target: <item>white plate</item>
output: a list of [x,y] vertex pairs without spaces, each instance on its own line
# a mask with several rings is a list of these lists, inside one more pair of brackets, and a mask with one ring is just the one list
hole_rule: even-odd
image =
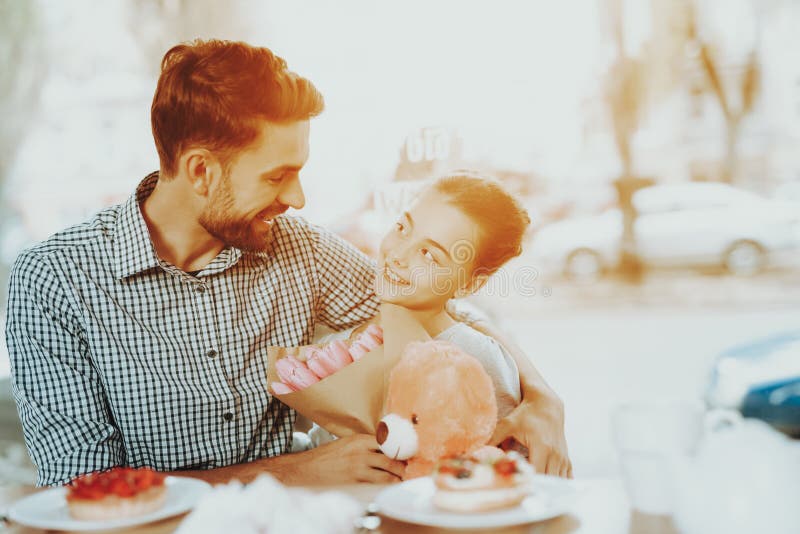
[[67,490],[63,487],[54,488],[30,495],[17,502],[9,511],[9,519],[23,525],[40,529],[70,531],[91,531],[124,528],[145,524],[181,514],[192,509],[201,496],[212,487],[204,481],[190,478],[168,476],[165,480],[167,494],[165,504],[159,509],[146,515],[126,519],[102,521],[87,521],[77,520],[70,517],[65,497]]
[[381,514],[393,519],[405,522],[442,528],[459,529],[478,529],[499,528],[535,522],[557,517],[567,512],[575,500],[577,490],[573,483],[566,479],[536,474],[531,485],[531,494],[520,504],[512,508],[482,513],[457,513],[440,510],[431,503],[435,488],[432,478],[427,477],[410,480],[387,488],[378,495],[375,501]]

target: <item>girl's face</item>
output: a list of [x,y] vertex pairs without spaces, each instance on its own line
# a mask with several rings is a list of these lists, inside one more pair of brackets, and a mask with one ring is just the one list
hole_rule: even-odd
[[434,190],[427,190],[406,213],[404,213],[382,240],[379,252],[376,282],[376,293],[381,300],[416,310],[433,310],[444,307],[449,299],[458,293],[469,290],[473,271],[475,254],[479,233],[479,226],[459,209],[451,205],[442,194]]

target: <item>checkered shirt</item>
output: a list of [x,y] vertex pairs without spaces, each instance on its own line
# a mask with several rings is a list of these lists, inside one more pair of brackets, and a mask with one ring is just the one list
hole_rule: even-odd
[[309,344],[317,320],[334,329],[347,328],[367,320],[377,312],[378,304],[373,290],[374,264],[364,255],[338,237],[299,218],[282,216],[275,220],[272,243],[265,252],[253,253],[227,247],[194,278],[157,257],[138,205],[151,193],[159,177],[156,172],[146,177],[126,203],[105,209],[86,222],[65,230],[21,254],[13,266],[10,281],[6,335],[11,359],[13,390],[30,455],[38,470],[38,485],[62,484],[79,474],[119,465],[148,466],[158,470],[209,469],[286,453],[290,445],[295,413],[267,392],[267,347]]

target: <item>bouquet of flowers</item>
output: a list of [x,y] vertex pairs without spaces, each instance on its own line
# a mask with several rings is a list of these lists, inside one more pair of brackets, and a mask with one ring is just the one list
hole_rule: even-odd
[[378,423],[383,414],[389,373],[408,344],[415,341],[426,341],[431,338],[407,309],[387,303],[382,303],[379,323],[371,324],[349,340],[335,340],[329,343],[296,347],[269,347],[268,352],[269,363],[268,374],[270,392],[280,400],[334,435],[344,436],[356,433],[375,434]]

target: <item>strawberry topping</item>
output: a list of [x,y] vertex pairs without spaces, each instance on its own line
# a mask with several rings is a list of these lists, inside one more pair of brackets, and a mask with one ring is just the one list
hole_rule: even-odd
[[510,476],[518,472],[518,471],[515,459],[503,458],[494,463],[494,469],[497,474],[503,476]]
[[77,477],[68,484],[68,492],[67,499],[76,499],[99,500],[108,496],[127,497],[132,497],[153,487],[163,486],[165,476],[149,468],[142,468],[116,467],[108,471],[91,473]]

